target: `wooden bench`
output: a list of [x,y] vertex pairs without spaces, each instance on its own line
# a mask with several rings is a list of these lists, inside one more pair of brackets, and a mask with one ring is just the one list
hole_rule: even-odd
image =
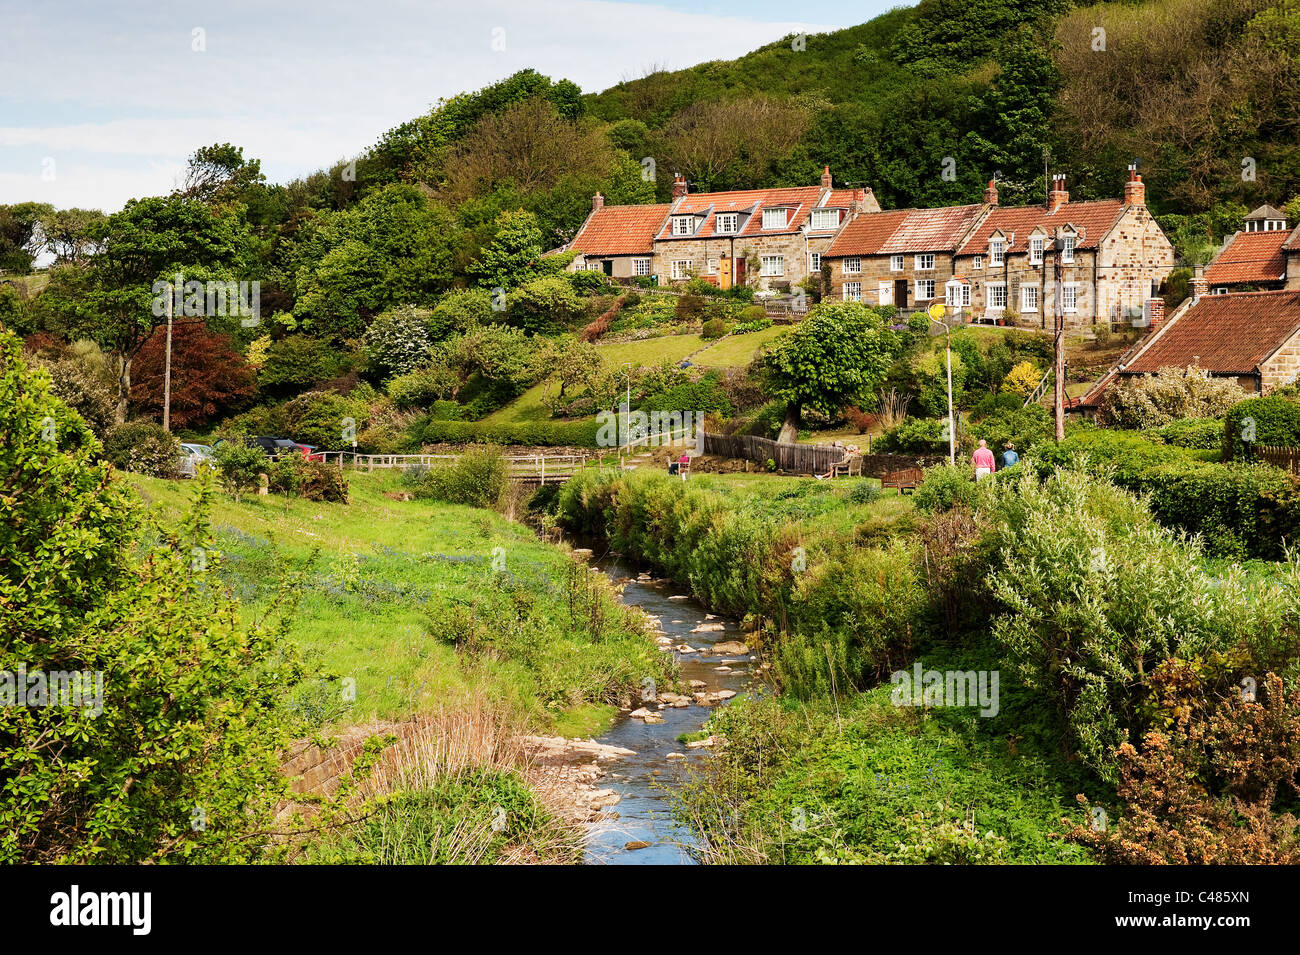
[[884,474],[881,478],[881,490],[894,487],[902,494],[909,490],[913,490],[922,482],[924,475],[922,469],[913,467]]
[[831,473],[833,477],[842,477],[861,476],[863,469],[863,461],[861,456],[856,454],[852,454],[847,456],[841,461],[833,465]]

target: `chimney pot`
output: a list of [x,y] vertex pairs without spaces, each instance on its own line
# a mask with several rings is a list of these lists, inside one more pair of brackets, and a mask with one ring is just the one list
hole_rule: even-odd
[[1065,178],[1064,174],[1058,174],[1053,176],[1052,188],[1049,197],[1049,211],[1054,212],[1062,205],[1069,202],[1069,194],[1065,186]]
[[1145,188],[1140,175],[1136,172],[1136,165],[1131,164],[1128,168],[1128,179],[1125,183],[1124,190],[1124,205],[1145,206]]
[[1192,293],[1193,303],[1197,302],[1203,296],[1208,294],[1208,284],[1205,278],[1203,265],[1196,265],[1193,269],[1193,277],[1190,284]]
[[672,198],[677,199],[683,197],[688,194],[688,183],[684,177],[679,173],[675,175],[672,190]]
[[984,195],[984,200],[986,204],[998,206],[998,192],[995,181],[996,180],[990,179],[986,188]]
[[603,195],[598,191],[593,195],[592,202],[592,210],[593,212],[603,208],[605,201]]

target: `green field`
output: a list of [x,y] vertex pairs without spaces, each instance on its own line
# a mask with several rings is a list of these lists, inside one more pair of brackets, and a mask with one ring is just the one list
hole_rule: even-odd
[[[663,659],[649,639],[622,626],[612,626],[595,647],[582,627],[572,625],[570,593],[573,561],[561,549],[537,540],[532,531],[488,511],[421,500],[395,501],[383,495],[403,488],[397,473],[350,473],[351,503],[344,505],[275,496],[247,497],[240,503],[218,493],[211,523],[222,554],[221,576],[250,614],[258,614],[272,596],[283,566],[300,566],[316,555],[289,634],[326,673],[355,680],[355,703],[343,709],[321,704],[324,722],[359,723],[375,718],[401,718],[437,706],[454,707],[482,695],[543,729],[571,734],[594,733],[615,711],[610,704],[621,686],[638,685],[643,674],[663,678]],[[180,516],[193,494],[192,483],[131,476],[130,480],[167,522]],[[519,631],[514,643],[499,634],[483,653],[461,654],[440,633],[465,624],[466,615],[478,625]]]

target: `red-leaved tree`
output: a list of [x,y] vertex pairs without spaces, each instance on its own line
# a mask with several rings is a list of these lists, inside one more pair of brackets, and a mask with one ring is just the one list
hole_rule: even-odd
[[[177,322],[172,330],[170,425],[181,428],[198,427],[235,408],[255,393],[255,375],[243,356],[235,350],[229,336],[209,330],[202,322]],[[143,345],[133,363],[131,401],[134,412],[162,420],[166,330],[160,327]]]

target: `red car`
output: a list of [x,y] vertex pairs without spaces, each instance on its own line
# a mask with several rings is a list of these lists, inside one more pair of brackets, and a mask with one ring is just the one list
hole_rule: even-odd
[[325,461],[325,454],[322,452],[317,452],[314,446],[293,442],[295,445],[309,461],[317,462],[321,462]]

